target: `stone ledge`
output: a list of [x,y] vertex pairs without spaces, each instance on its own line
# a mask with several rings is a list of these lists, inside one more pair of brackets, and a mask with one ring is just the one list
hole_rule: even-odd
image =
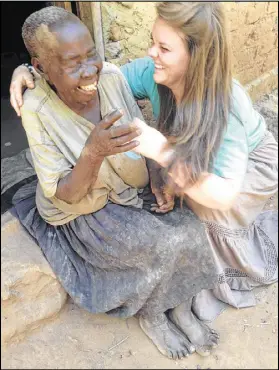
[[255,101],[261,98],[263,94],[267,94],[271,92],[275,89],[278,88],[278,67],[277,67],[270,70],[272,71],[267,72],[245,85],[245,88],[252,100]]
[[20,224],[18,220],[8,211],[1,218],[1,309],[1,330],[2,328],[1,343],[4,345],[19,338],[24,336],[27,332],[39,326],[45,320],[54,316],[60,311],[67,299],[67,294],[58,281],[43,254],[38,246]]

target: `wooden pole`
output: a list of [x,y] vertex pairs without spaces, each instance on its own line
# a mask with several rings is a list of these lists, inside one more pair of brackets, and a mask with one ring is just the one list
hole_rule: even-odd
[[93,28],[94,38],[96,49],[104,62],[105,58],[105,52],[103,38],[102,20],[100,2],[90,2],[91,6],[92,20],[93,24]]
[[65,6],[64,4],[66,10],[70,11],[71,13],[72,11],[72,5],[70,1],[68,1],[64,2]]
[[66,10],[72,12],[72,6],[70,1],[55,1],[51,2],[52,4],[52,5],[64,8]]

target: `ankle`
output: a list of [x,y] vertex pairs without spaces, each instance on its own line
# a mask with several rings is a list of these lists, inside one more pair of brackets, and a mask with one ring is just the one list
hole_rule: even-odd
[[164,314],[152,315],[140,315],[143,320],[151,327],[159,326],[160,325],[166,323],[168,319],[167,318],[165,314],[163,313]]
[[190,314],[191,312],[191,306],[190,306],[184,302],[182,303],[173,309],[176,314]]

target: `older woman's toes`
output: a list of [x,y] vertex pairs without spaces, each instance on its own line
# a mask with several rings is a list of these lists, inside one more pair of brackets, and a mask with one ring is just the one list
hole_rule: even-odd
[[212,347],[215,348],[219,345],[219,335],[218,337],[214,335],[215,336],[211,335],[210,338],[210,342],[212,343]]
[[[219,335],[216,331],[205,324],[198,319],[192,312],[187,305],[182,304],[177,307],[169,312],[169,318],[185,335],[189,339],[191,344],[196,348],[196,352],[203,356],[208,356],[212,349],[217,347],[219,342]],[[192,353],[192,350],[187,346],[189,353]]]
[[186,342],[188,343],[184,343],[184,345],[188,353],[188,354],[192,354],[196,351],[195,346],[188,341]]
[[182,359],[184,357],[183,354],[182,350],[177,352],[178,358],[178,359]]
[[209,356],[211,353],[211,348],[210,348],[207,346],[197,346],[196,349],[196,351],[200,356],[205,357]]
[[173,359],[172,351],[167,351],[166,356],[167,357],[170,359]]
[[142,329],[145,333],[153,342],[161,353],[170,358],[176,359],[184,357],[184,351],[186,351],[186,344],[188,344],[187,338],[185,338],[184,334],[179,331],[174,324],[170,322],[164,314],[156,317],[147,317],[139,316],[139,322]]
[[220,338],[220,336],[218,332],[214,329],[210,328],[210,332],[217,337]]

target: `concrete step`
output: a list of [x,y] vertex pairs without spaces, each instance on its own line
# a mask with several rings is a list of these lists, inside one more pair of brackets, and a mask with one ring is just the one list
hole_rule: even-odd
[[1,327],[2,331],[1,340],[2,346],[18,340],[25,336],[29,331],[41,325],[41,323],[57,314],[61,309],[66,301],[67,295],[55,276],[39,247],[21,225],[17,219],[8,211],[1,218]]

